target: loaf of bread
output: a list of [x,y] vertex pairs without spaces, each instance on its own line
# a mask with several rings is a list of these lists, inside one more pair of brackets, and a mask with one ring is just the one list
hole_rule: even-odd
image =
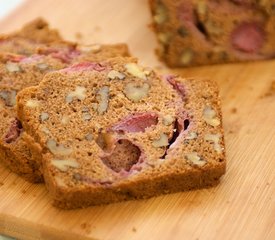
[[31,142],[32,145],[36,145],[32,138],[25,132],[17,118],[14,108],[16,101],[16,94],[24,88],[37,85],[43,78],[46,73],[51,71],[61,69],[75,62],[86,60],[91,60],[96,61],[118,56],[129,56],[127,45],[123,44],[107,45],[102,45],[96,44],[83,46],[78,44],[73,48],[71,44],[65,45],[40,46],[37,50],[40,54],[31,55],[27,57],[22,55],[18,55],[7,53],[0,53],[0,137],[0,160],[14,172],[31,182],[41,182],[43,179],[40,168],[41,150],[38,146],[35,152],[29,149],[27,142]]
[[[38,86],[24,89],[17,95],[17,114],[25,131],[39,143],[43,153],[42,166],[46,185],[53,199],[54,205],[63,208],[68,209],[133,199],[146,198],[162,194],[212,186],[218,183],[220,178],[225,172],[225,154],[221,112],[217,86],[210,81],[204,80],[184,79],[180,77],[170,75],[161,77],[151,69],[142,67],[137,64],[135,59],[129,58],[117,58],[100,62],[83,62],[64,69],[46,74]],[[31,148],[35,149],[38,147],[29,143]]]
[[275,54],[275,47],[274,43],[275,39],[275,2],[272,0],[263,1],[253,0],[154,0],[149,0],[153,17],[153,28],[157,35],[159,44],[158,55],[169,67],[181,67],[220,63],[237,62],[266,59],[274,58]]

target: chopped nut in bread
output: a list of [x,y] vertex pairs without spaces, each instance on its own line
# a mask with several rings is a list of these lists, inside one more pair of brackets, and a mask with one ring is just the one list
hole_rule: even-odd
[[79,166],[79,164],[75,161],[77,160],[71,159],[62,160],[58,159],[54,159],[53,161],[52,159],[52,165],[53,165],[61,171],[67,171],[69,167],[76,168],[80,167]]
[[128,83],[125,88],[124,91],[125,94],[128,99],[134,102],[138,102],[139,101],[147,96],[150,88],[149,84],[146,83],[141,86],[137,86],[133,83]]
[[191,152],[193,153],[189,153],[185,155],[185,157],[190,164],[195,165],[200,167],[205,165],[206,163],[206,161],[201,158],[196,152]]
[[218,126],[219,124],[220,126],[220,122],[219,118],[217,118],[215,110],[214,110],[209,106],[205,107],[205,108],[203,112],[203,118],[205,121],[205,122],[214,127]]
[[97,110],[100,115],[101,115],[105,112],[106,112],[108,108],[109,98],[109,88],[108,86],[104,86],[98,91],[97,100],[99,101],[98,103]]
[[76,86],[75,90],[70,92],[69,93],[66,97],[66,103],[71,103],[73,100],[75,98],[79,100],[84,100],[86,96],[86,89],[85,87],[77,86]]
[[53,155],[67,156],[74,152],[73,151],[71,148],[67,148],[63,145],[62,144],[58,144],[55,140],[51,139],[50,138],[47,142],[47,146],[51,153],[55,154]]

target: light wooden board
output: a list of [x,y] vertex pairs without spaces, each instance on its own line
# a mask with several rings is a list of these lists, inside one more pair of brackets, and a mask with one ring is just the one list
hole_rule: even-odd
[[[215,188],[168,195],[141,201],[133,201],[72,211],[62,211],[51,206],[50,199],[44,186],[30,184],[0,166],[0,232],[24,239],[112,239],[116,240],[153,239],[229,239],[275,239],[275,102],[275,96],[265,96],[275,78],[275,61],[194,68],[176,71],[184,76],[207,77],[217,81],[221,90],[223,107],[228,166],[226,175],[222,179],[221,184]],[[117,42],[127,42],[133,55],[138,56],[143,64],[155,67],[162,67],[154,55],[156,44],[155,37],[148,28],[150,17],[146,0],[114,0],[110,1],[94,0],[29,0],[13,14],[0,23],[0,32],[7,32],[15,29],[37,16],[43,16],[67,38],[72,40],[77,39],[87,43],[92,42],[112,43]]]

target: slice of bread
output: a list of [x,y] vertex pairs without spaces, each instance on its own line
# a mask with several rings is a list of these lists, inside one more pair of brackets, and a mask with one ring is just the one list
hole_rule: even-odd
[[6,52],[15,53],[23,55],[30,55],[36,52],[36,48],[41,46],[41,47],[45,44],[62,43],[60,42],[64,41],[57,30],[49,28],[48,24],[43,18],[38,18],[28,23],[19,30],[13,33],[0,36],[0,52]]
[[32,140],[32,138],[26,134],[17,118],[15,109],[17,93],[23,89],[38,84],[46,73],[50,71],[64,68],[66,65],[59,60],[48,56],[37,55],[30,57],[25,57],[20,55],[4,54],[0,54],[0,133],[0,161],[10,168],[14,172],[15,172],[29,181],[34,182],[42,182],[42,175],[39,167],[39,163],[35,160],[36,153],[30,150],[26,142]]
[[70,45],[45,47],[38,49],[39,53],[28,57],[20,55],[5,53],[0,53],[0,142],[0,160],[14,172],[31,182],[40,182],[43,180],[42,173],[40,168],[41,150],[39,146],[33,151],[29,148],[29,144],[36,145],[32,138],[28,136],[17,119],[15,111],[16,94],[24,88],[37,85],[43,78],[46,73],[55,70],[61,69],[72,63],[84,60],[91,60],[95,61],[118,56],[129,56],[127,45],[123,44],[107,45],[103,45],[93,44],[95,45],[83,46],[78,45],[77,48],[72,48]]
[[81,55],[82,60],[88,60],[97,61],[116,56],[129,56],[128,48],[126,44],[117,44],[109,45],[97,44],[83,45],[73,42],[66,41],[62,38],[57,30],[49,28],[48,24],[43,18],[38,18],[24,25],[22,29],[10,34],[2,35],[0,37],[0,52],[5,52],[18,54],[28,56],[35,54],[50,55],[56,58],[58,58],[67,63],[73,60],[77,63],[77,56]]
[[55,206],[68,209],[133,199],[146,198],[162,194],[212,186],[218,183],[220,178],[225,172],[225,154],[221,112],[217,86],[209,80],[185,79],[171,75],[162,77],[152,70],[138,66],[134,58],[117,58],[99,63],[91,62],[84,62],[59,71],[48,73],[38,86],[25,89],[17,95],[17,114],[26,132],[34,138],[41,146],[43,155],[42,164],[46,184],[53,198]]

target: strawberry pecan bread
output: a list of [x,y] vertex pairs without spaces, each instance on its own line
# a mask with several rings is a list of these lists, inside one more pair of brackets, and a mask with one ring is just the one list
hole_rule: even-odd
[[79,57],[83,60],[91,60],[93,61],[105,59],[118,56],[129,56],[128,48],[126,44],[119,44],[107,45],[95,44],[83,45],[76,43],[63,40],[58,31],[54,29],[50,29],[48,24],[45,20],[38,18],[25,25],[22,29],[14,33],[4,35],[0,36],[0,52],[13,53],[21,55],[28,56],[35,54],[48,55],[58,58],[65,63],[70,63],[79,61]]
[[262,1],[254,0],[153,0],[149,0],[153,17],[153,26],[156,33],[159,43],[158,55],[169,67],[180,67],[210,64],[268,59],[275,57],[275,0]]
[[62,44],[63,40],[58,31],[54,29],[50,29],[47,22],[40,18],[38,18],[26,24],[22,29],[10,34],[2,35],[0,37],[0,52],[6,52],[15,53],[23,55],[30,55],[36,52],[36,48],[39,47],[44,46],[44,44]]
[[40,166],[41,155],[39,145],[36,151],[31,151],[27,142],[31,142],[35,145],[32,138],[25,132],[19,120],[17,119],[15,109],[17,93],[26,87],[35,86],[42,80],[44,75],[48,72],[61,69],[75,62],[86,60],[93,60],[93,61],[106,59],[110,57],[123,56],[129,56],[128,50],[126,44],[108,45],[103,45],[93,44],[95,45],[83,46],[78,45],[74,50],[71,46],[53,47],[47,47],[39,49],[40,54],[37,54],[26,57],[26,56],[4,53],[0,54],[0,142],[0,161],[10,168],[10,169],[23,177],[27,180],[33,182],[40,182],[43,180]]
[[35,55],[28,57],[20,55],[4,54],[0,54],[0,161],[10,168],[12,171],[17,173],[29,181],[34,182],[42,182],[42,175],[39,166],[39,162],[35,160],[36,157],[39,152],[35,153],[30,150],[26,141],[26,139],[32,140],[32,138],[25,133],[20,122],[17,118],[15,109],[16,103],[16,96],[19,91],[27,87],[37,85],[42,79],[45,74],[50,71],[64,68],[66,65],[59,60],[49,56]]
[[[220,178],[225,172],[225,155],[220,102],[216,85],[209,81],[203,80],[185,79],[170,75],[161,77],[153,70],[139,66],[133,58],[116,58],[100,62],[83,62],[64,69],[46,74],[39,86],[27,88],[20,92],[17,97],[17,114],[25,131],[39,143],[43,153],[42,164],[45,182],[54,201],[54,205],[63,208],[68,209],[133,199],[146,198],[162,194],[204,187],[212,186],[218,183]],[[35,149],[38,147],[30,143],[30,147]]]

